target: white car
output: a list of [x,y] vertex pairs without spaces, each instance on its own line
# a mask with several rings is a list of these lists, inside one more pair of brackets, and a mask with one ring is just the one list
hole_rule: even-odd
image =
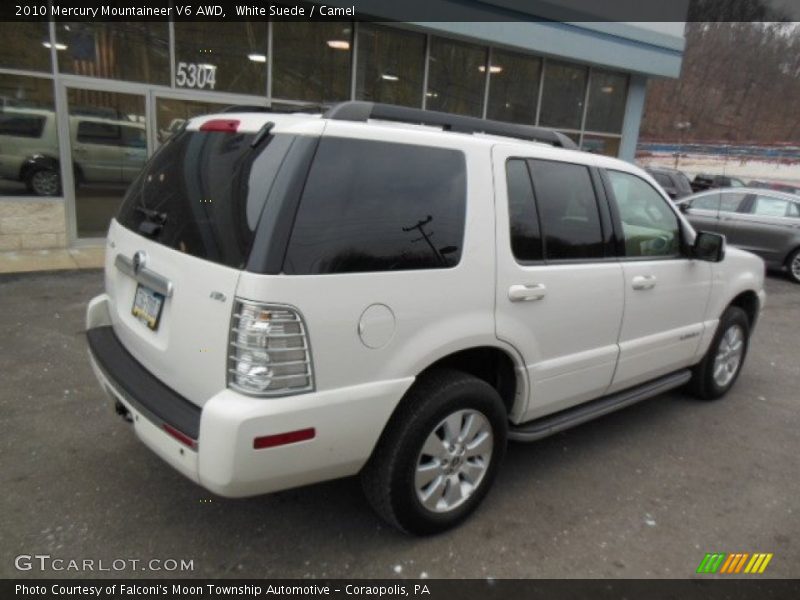
[[485,498],[509,440],[532,441],[682,385],[706,400],[724,395],[736,381],[764,300],[762,259],[725,245],[722,235],[695,232],[645,171],[619,160],[576,151],[568,139],[554,131],[364,102],[346,102],[320,116],[236,112],[195,118],[153,156],[131,188],[108,233],[104,293],[89,302],[87,324],[91,363],[100,382],[142,441],[181,473],[212,492],[227,497],[250,496],[360,473],[367,496],[379,514],[402,530],[422,534],[443,530],[463,520]]

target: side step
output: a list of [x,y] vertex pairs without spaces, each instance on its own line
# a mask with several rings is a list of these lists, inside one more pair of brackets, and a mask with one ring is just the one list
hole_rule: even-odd
[[686,384],[691,378],[691,372],[688,368],[660,378],[639,386],[601,398],[525,423],[509,428],[508,439],[517,441],[530,442],[539,440],[559,432],[628,406],[653,397]]

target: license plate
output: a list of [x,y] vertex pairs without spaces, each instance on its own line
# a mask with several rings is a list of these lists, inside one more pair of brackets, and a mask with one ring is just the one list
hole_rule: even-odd
[[148,326],[149,329],[156,330],[158,326],[163,306],[164,298],[162,294],[156,292],[145,286],[138,283],[131,314]]

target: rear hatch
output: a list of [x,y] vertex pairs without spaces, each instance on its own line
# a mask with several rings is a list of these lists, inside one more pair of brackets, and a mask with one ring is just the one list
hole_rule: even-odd
[[226,114],[196,119],[158,150],[128,190],[119,213],[109,230],[106,264],[106,289],[111,301],[112,321],[115,333],[134,358],[166,385],[199,406],[226,386],[226,366],[233,304],[240,272],[246,266],[265,207],[276,199],[269,191],[299,136],[320,136],[323,121],[282,115]]

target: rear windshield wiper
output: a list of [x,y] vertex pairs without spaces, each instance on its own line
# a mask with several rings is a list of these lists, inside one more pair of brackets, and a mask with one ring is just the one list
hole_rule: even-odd
[[151,237],[155,236],[160,232],[167,220],[167,212],[161,212],[141,206],[135,206],[134,209],[141,214],[145,217],[139,224],[138,228],[139,232],[146,236]]

